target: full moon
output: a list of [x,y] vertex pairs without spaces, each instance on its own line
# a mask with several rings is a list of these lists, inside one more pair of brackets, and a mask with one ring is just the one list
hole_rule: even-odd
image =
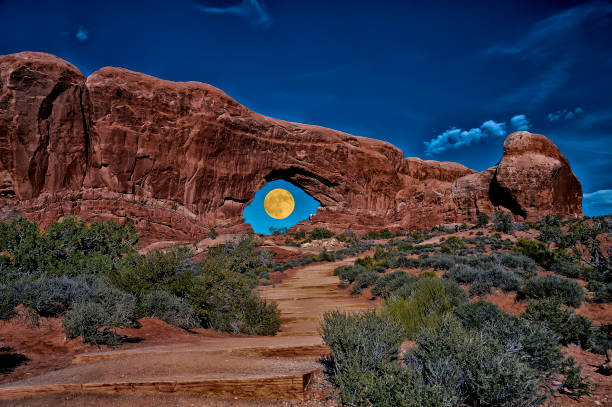
[[275,219],[283,219],[289,216],[293,212],[295,205],[294,198],[290,192],[282,188],[278,188],[270,191],[264,199],[264,209],[269,216]]

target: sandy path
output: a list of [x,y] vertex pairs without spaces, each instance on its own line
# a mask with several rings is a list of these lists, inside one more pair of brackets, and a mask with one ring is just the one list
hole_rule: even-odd
[[[295,270],[281,283],[259,288],[262,298],[277,301],[283,322],[279,334],[274,337],[205,337],[184,343],[165,344],[82,354],[75,357],[72,365],[62,369],[0,386],[0,404],[14,397],[54,397],[58,392],[69,393],[91,391],[97,393],[133,391],[172,393],[183,392],[196,392],[208,395],[301,399],[311,374],[322,367],[315,361],[326,351],[318,332],[321,317],[324,313],[335,309],[357,311],[368,309],[377,304],[362,297],[350,296],[347,291],[338,288],[339,278],[332,275],[335,267],[354,262],[353,258],[339,262],[314,264]],[[74,397],[77,404],[79,397]]]
[[267,300],[277,301],[283,322],[278,336],[293,335],[318,335],[319,331],[320,320],[325,312],[333,310],[338,310],[358,312],[374,307],[377,303],[360,296],[351,296],[347,291],[338,288],[339,278],[333,275],[333,269],[342,265],[353,264],[355,258],[351,258],[332,263],[322,263],[306,266],[281,283],[274,286],[265,286],[260,289],[260,296]]

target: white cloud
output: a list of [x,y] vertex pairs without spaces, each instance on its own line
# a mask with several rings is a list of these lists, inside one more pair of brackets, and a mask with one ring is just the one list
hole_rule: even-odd
[[585,211],[585,214],[593,216],[607,214],[612,214],[612,190],[608,189],[604,190],[600,190],[590,193],[585,193],[583,196],[583,207]]
[[240,16],[249,21],[258,25],[267,26],[271,23],[270,17],[263,5],[259,0],[242,0],[242,3],[227,7],[211,7],[199,5],[196,7],[201,11],[209,14],[226,15],[235,15]]
[[578,115],[583,113],[583,109],[581,107],[577,107],[574,109],[566,109],[558,110],[547,115],[547,119],[550,121],[564,120],[568,120],[572,119]]
[[521,131],[528,130],[530,126],[530,124],[525,114],[521,114],[519,115],[514,116],[510,119],[510,123],[513,128],[517,131]]
[[82,42],[84,42],[88,40],[88,31],[83,26],[79,26],[79,27],[75,35],[76,39]]
[[[426,155],[430,155],[437,154],[450,149],[455,149],[471,145],[477,143],[482,139],[492,137],[503,137],[507,135],[507,127],[505,122],[496,122],[493,120],[487,120],[480,127],[467,130],[452,127],[429,141],[424,142]],[[522,114],[514,116],[510,120],[510,126],[515,130],[528,130],[529,124],[526,116]]]

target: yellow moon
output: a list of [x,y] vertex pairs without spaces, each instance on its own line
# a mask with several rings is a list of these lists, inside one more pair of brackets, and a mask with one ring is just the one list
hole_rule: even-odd
[[264,199],[264,209],[269,216],[275,219],[283,219],[289,216],[293,212],[295,205],[294,198],[290,192],[282,188],[278,188],[270,191]]

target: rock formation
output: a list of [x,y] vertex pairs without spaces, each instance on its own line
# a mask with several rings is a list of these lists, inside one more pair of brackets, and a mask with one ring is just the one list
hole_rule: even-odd
[[85,79],[74,66],[52,55],[27,52],[0,57],[0,214],[6,218],[18,212],[44,226],[67,215],[89,219],[132,220],[144,240],[199,240],[213,227],[220,231],[249,230],[241,216],[244,208],[267,181],[283,179],[298,185],[322,204],[312,223],[336,230],[407,229],[432,226],[441,223],[473,221],[479,211],[490,212],[505,207],[519,219],[534,220],[546,214],[560,214],[566,217],[581,216],[582,189],[567,160],[548,138],[523,131],[509,135],[504,144],[504,154],[499,164],[479,174],[459,164],[405,158],[401,151],[388,143],[355,136],[325,128],[276,120],[251,111],[211,85],[194,82],[176,83],[118,68],[103,68]]

